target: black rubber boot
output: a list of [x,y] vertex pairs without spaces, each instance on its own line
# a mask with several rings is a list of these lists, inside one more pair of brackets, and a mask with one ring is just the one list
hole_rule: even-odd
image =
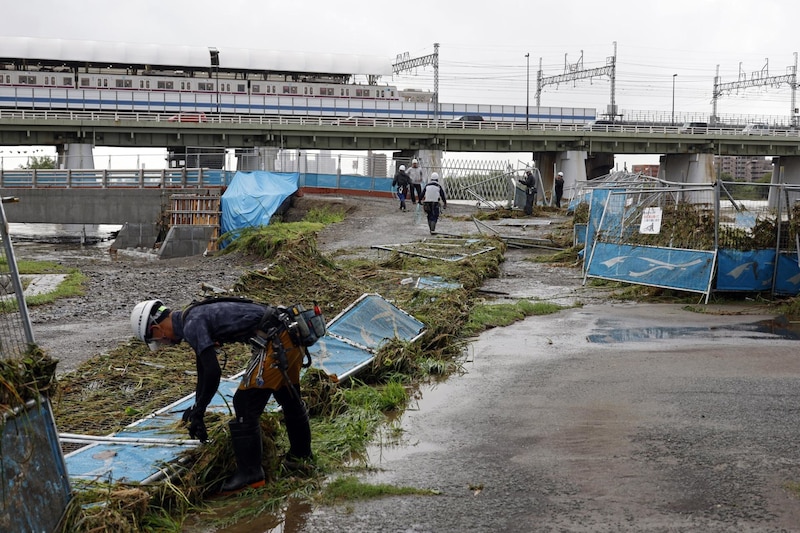
[[229,424],[234,454],[236,458],[237,470],[222,486],[220,492],[224,494],[229,494],[247,488],[257,488],[265,485],[265,475],[261,463],[262,454],[261,433],[258,423],[243,423],[233,419]]
[[429,220],[428,223],[430,231],[431,234],[435,233],[436,221]]
[[303,402],[299,402],[293,399],[283,405],[284,421],[290,446],[289,451],[282,461],[282,466],[287,472],[308,475],[314,470],[311,446],[311,432],[307,408]]

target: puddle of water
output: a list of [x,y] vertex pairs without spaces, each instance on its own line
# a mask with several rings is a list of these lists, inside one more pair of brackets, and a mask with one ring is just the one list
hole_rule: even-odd
[[587,340],[593,343],[609,343],[638,342],[663,339],[700,338],[735,337],[755,339],[772,339],[776,337],[787,340],[800,340],[800,328],[790,323],[782,316],[772,320],[766,320],[748,324],[741,324],[726,326],[689,327],[651,327],[629,328],[613,328],[588,335]]

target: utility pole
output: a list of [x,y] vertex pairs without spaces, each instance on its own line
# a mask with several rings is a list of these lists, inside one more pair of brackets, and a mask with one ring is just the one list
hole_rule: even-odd
[[392,65],[394,74],[398,74],[405,71],[409,71],[420,66],[432,65],[434,68],[434,88],[432,100],[434,115],[434,120],[438,120],[439,110],[439,70],[438,57],[439,43],[434,43],[434,53],[423,57],[411,59],[408,53],[400,54],[396,57],[396,62]]
[[676,78],[678,74],[676,73],[672,75],[672,105],[671,124],[674,125],[675,123],[675,84]]
[[530,92],[529,88],[530,84],[530,53],[526,53],[525,56],[527,64],[526,67],[526,130],[529,129],[529,102]]
[[220,107],[219,102],[219,84],[218,80],[219,66],[219,52],[217,48],[213,47],[209,47],[210,59],[211,65],[215,71],[216,112],[219,118]]
[[542,68],[542,58],[540,58],[540,65],[537,77],[536,106],[541,106],[541,97],[542,89],[548,85],[557,85],[562,83],[606,75],[610,77],[611,85],[610,104],[607,110],[607,115],[613,120],[617,113],[617,108],[615,100],[615,87],[616,65],[617,44],[615,40],[613,44],[614,48],[614,55],[606,58],[606,65],[603,67],[588,69],[584,69],[583,62],[583,51],[581,51],[581,56],[576,63],[569,63],[565,54],[565,62],[564,73],[559,75],[547,77],[543,77]]

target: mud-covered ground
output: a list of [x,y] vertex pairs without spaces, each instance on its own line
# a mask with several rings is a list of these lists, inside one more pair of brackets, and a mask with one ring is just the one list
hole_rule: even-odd
[[[328,507],[291,502],[278,529],[266,527],[268,520],[203,531],[362,532],[597,532],[767,532],[800,531],[800,360],[795,333],[777,326],[763,310],[748,304],[709,307],[709,313],[690,312],[679,305],[614,303],[601,290],[584,287],[579,269],[535,263],[527,260],[537,249],[509,250],[501,276],[485,284],[487,299],[546,299],[572,307],[554,315],[536,317],[482,334],[470,347],[463,374],[420,390],[420,397],[401,418],[402,444],[378,443],[370,450],[372,472],[361,475],[365,481],[438,490],[439,495],[392,497]],[[90,278],[89,295],[32,311],[35,332],[41,344],[71,365],[130,338],[128,315],[133,304],[142,298],[161,297],[171,302],[188,302],[196,293],[200,282],[226,287],[245,269],[259,266],[227,256],[156,262],[121,257],[113,261],[77,261]],[[318,239],[321,250],[337,254],[386,254],[370,246],[418,240],[429,236],[423,217],[399,212],[392,200],[328,199],[351,209],[348,219],[325,230]],[[525,228],[490,223],[498,231],[546,235],[549,219],[537,216],[538,225]],[[443,232],[476,233],[474,222],[444,218],[437,229]],[[470,214],[474,206],[451,206],[447,214]]]

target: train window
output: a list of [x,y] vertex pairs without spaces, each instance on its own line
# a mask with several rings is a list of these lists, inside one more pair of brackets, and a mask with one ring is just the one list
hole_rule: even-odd
[[187,90],[191,90],[191,82],[187,82],[186,86],[187,88]]
[[181,89],[182,91],[185,90],[185,82],[182,81],[181,84]]
[[80,85],[83,86],[89,86],[90,84],[90,79],[88,78],[81,78],[80,81]]
[[160,89],[165,89],[166,87],[166,82],[161,80],[157,81],[157,88]]
[[108,79],[106,78],[104,79],[103,80],[103,87],[108,87]]
[[149,89],[150,87],[150,80],[146,80],[146,88]]
[[102,83],[101,79],[98,78],[96,81],[97,87],[101,87]]
[[72,78],[68,77],[64,77],[63,80],[63,85],[73,85],[73,83]]
[[242,93],[246,92],[245,84],[238,84],[237,87],[237,92]]
[[229,83],[226,84],[226,89],[224,89],[228,92],[231,92],[231,84]]
[[369,97],[370,95],[370,91],[366,89],[364,90],[363,91],[363,96],[365,97]]
[[252,87],[252,92],[256,93],[261,92],[260,87],[260,85],[256,84],[255,83]]
[[308,93],[308,87],[304,87],[304,94],[307,95]]
[[172,81],[167,81],[166,84],[166,89],[171,90],[175,89],[174,88],[174,82]]
[[49,85],[49,78],[46,76],[44,76],[44,83],[45,85]]
[[138,80],[140,81],[139,86],[140,89],[143,89],[144,87],[144,80]]
[[117,79],[115,82],[117,88],[121,88],[124,87],[124,80]]
[[381,90],[381,93],[380,95],[383,99],[385,96],[385,91],[383,90]]

